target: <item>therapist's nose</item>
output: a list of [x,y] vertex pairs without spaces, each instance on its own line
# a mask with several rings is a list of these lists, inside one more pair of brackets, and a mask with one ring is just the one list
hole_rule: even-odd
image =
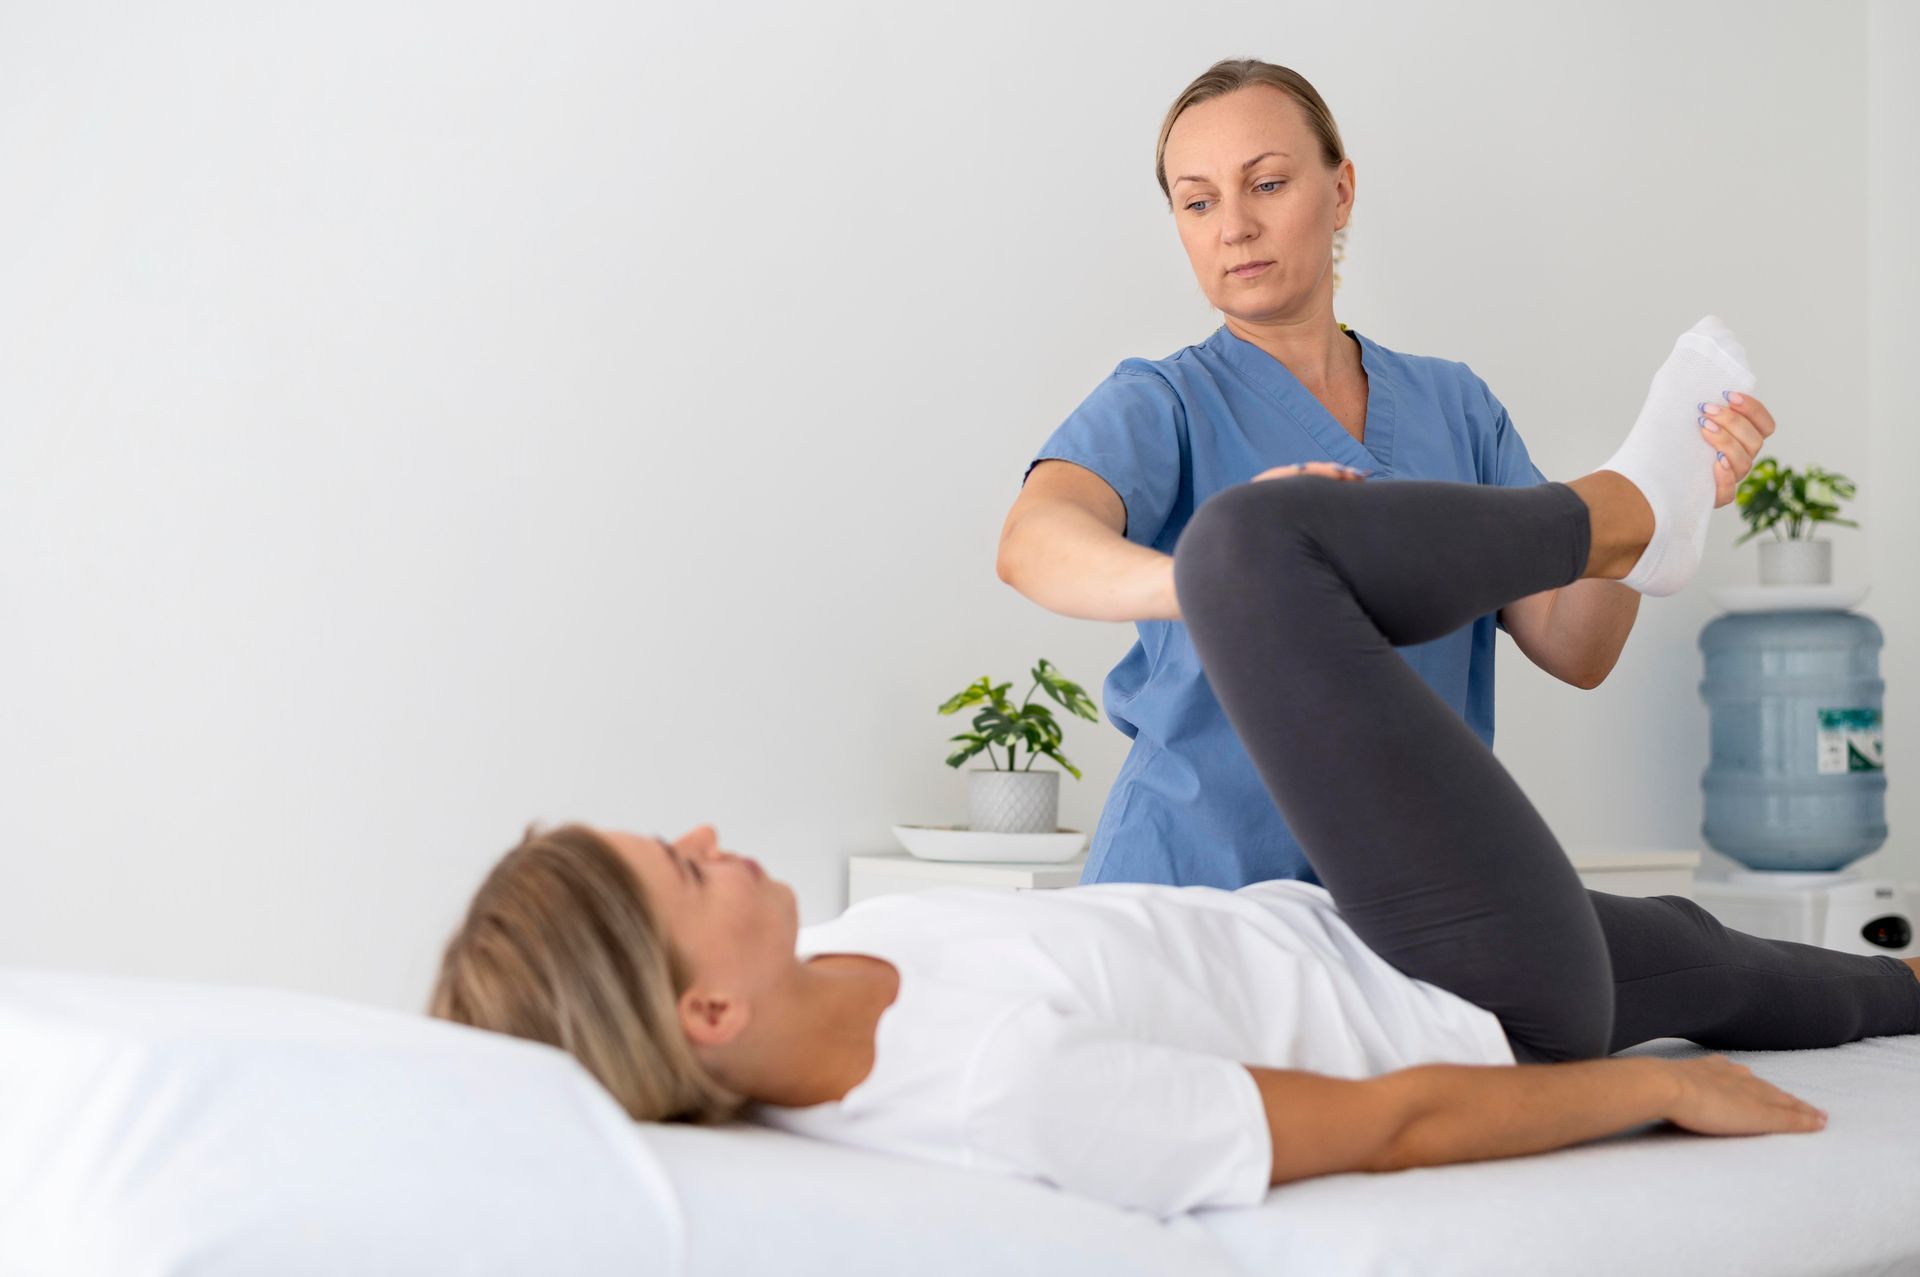
[[1259,226],[1249,207],[1237,198],[1228,198],[1223,203],[1221,210],[1221,229],[1223,243],[1230,245],[1242,243],[1256,237],[1259,232]]

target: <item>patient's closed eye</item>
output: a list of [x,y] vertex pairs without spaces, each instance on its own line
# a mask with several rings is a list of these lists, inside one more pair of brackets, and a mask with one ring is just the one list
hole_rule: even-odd
[[684,875],[690,872],[696,884],[704,884],[704,873],[697,863],[682,856],[672,842],[659,835],[655,835],[656,840],[660,843],[671,861],[675,864],[676,871]]

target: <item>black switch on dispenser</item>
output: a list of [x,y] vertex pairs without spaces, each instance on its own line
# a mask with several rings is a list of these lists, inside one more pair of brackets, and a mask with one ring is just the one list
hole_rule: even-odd
[[1862,929],[1862,935],[1870,944],[1891,949],[1902,949],[1908,946],[1913,938],[1913,930],[1907,919],[1899,915],[1887,915],[1870,921]]

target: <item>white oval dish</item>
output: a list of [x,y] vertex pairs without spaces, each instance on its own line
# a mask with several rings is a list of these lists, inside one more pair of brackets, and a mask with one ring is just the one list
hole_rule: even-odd
[[1766,611],[1847,610],[1862,602],[1871,589],[1866,585],[1805,584],[1801,585],[1752,585],[1717,587],[1711,591],[1714,601],[1726,611],[1740,613]]
[[964,826],[893,825],[892,832],[904,848],[916,857],[928,860],[1052,864],[1071,860],[1088,844],[1085,832],[1062,829],[1049,833],[1010,833],[972,830]]

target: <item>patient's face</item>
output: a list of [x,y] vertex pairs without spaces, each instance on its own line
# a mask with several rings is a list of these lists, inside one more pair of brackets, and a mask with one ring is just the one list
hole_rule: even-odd
[[[1266,85],[1253,85],[1188,108],[1174,122],[1163,155],[1175,222],[1196,277],[1211,303],[1224,314],[1252,323],[1295,317],[1305,312],[1324,278],[1330,287],[1332,234],[1351,210],[1352,161],[1327,171],[1303,108],[1284,92]],[[1274,264],[1249,279],[1227,274],[1229,268],[1264,259]]]
[[796,897],[788,885],[766,875],[754,860],[719,848],[716,828],[704,824],[666,843],[650,836],[603,829],[599,831],[633,867],[668,932],[668,938],[692,963],[696,982],[711,985],[737,997],[751,997],[786,977],[796,960],[798,918]]

